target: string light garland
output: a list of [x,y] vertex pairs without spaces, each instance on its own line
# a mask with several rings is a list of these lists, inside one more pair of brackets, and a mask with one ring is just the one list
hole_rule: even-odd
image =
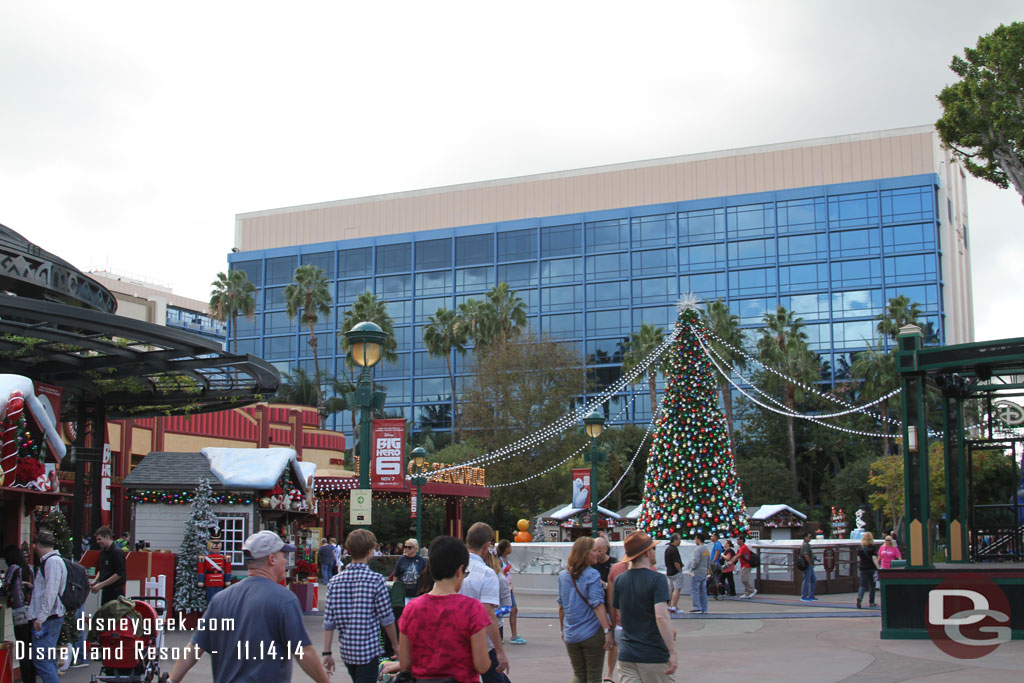
[[[169,505],[190,505],[195,495],[195,491],[139,490],[135,490],[128,496],[129,500],[136,503],[161,503]],[[256,498],[255,494],[250,492],[240,493],[213,493],[211,504],[234,505],[251,505]]]
[[655,424],[661,412],[664,401],[664,394],[662,399],[649,422],[646,432],[638,445],[630,462],[624,470],[623,473],[615,484],[598,503],[599,505],[605,502],[620,485],[632,468]]

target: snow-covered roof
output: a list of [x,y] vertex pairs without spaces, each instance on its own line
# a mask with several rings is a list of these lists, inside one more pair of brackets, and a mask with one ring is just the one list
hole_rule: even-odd
[[802,519],[807,519],[806,515],[784,504],[776,504],[774,505],[763,505],[751,514],[749,514],[750,519],[764,520],[774,516],[779,513],[784,511],[788,511],[798,516]]
[[201,453],[207,458],[211,471],[224,486],[260,489],[270,489],[274,487],[286,467],[291,467],[301,491],[306,492],[307,486],[307,476],[304,472],[302,465],[311,465],[315,470],[313,463],[299,463],[296,452],[289,448],[211,448],[201,448]]
[[[575,508],[571,504],[567,504],[560,508],[554,508],[543,515],[543,517],[552,519],[563,520],[573,516],[579,513],[589,511],[590,508]],[[607,517],[614,519],[619,519],[619,514],[600,506],[598,506],[599,513]]]
[[639,518],[642,510],[642,505],[630,505],[632,506],[627,506],[618,511],[619,518],[624,519],[635,520]]

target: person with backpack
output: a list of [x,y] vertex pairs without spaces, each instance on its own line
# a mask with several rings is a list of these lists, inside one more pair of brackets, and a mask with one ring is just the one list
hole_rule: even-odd
[[32,659],[39,679],[46,683],[59,683],[57,641],[61,631],[66,610],[61,597],[66,585],[68,573],[64,560],[55,549],[55,538],[51,531],[41,530],[34,537],[34,549],[40,559],[36,569],[34,585],[27,615],[32,628]]
[[753,581],[750,577],[752,568],[759,563],[757,558],[746,544],[746,537],[742,534],[738,536],[738,541],[740,545],[736,555],[730,561],[730,566],[738,562],[740,567],[740,579],[743,586],[744,592],[739,599],[749,599],[754,597],[758,592],[754,585]]

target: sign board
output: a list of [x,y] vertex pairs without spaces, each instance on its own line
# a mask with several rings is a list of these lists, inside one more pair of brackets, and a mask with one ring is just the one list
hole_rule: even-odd
[[373,421],[371,472],[371,488],[375,490],[402,490],[406,489],[405,478],[405,419],[378,419]]
[[588,468],[574,468],[572,471],[572,490],[571,503],[574,508],[589,508],[591,505],[590,495],[591,489],[591,470]]
[[993,407],[999,420],[1009,427],[1013,427],[1024,423],[1024,409],[1019,405],[1011,401],[1004,399],[994,401]]
[[352,489],[350,495],[350,525],[357,526],[369,526],[372,522],[372,490],[368,489]]
[[410,519],[416,519],[418,514],[418,499],[416,494],[413,492],[410,496]]
[[110,488],[112,469],[112,455],[110,443],[104,443],[100,470],[101,476],[100,481],[101,491],[100,498],[101,520],[104,525],[110,525],[111,513]]

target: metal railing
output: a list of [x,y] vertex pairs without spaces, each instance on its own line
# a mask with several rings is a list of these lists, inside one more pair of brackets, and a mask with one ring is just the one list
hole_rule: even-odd
[[970,527],[971,545],[971,561],[976,562],[1007,561],[1012,562],[1024,561],[1024,505],[1019,503],[998,505],[975,505],[972,510],[973,522]]

